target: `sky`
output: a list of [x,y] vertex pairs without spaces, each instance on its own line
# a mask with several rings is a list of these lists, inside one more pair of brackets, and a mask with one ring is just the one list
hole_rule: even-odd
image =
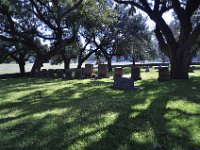
[[[168,24],[172,21],[173,21],[172,11],[167,11],[169,12],[164,13],[162,17],[163,17],[163,18],[166,22]],[[149,26],[151,30],[155,29],[155,24],[145,13],[144,15],[148,17],[147,23]]]

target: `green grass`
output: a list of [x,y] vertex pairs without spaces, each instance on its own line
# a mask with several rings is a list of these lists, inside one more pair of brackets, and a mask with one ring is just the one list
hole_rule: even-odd
[[[21,78],[16,79],[0,80],[0,150],[29,150],[33,149],[36,150],[89,149],[123,150],[130,149],[138,150],[141,149],[152,149],[189,150],[200,149],[200,69],[191,75],[191,79],[184,81],[175,80],[167,82],[160,82],[156,81],[157,73],[152,69],[150,73],[142,72],[143,81],[137,81],[135,84],[141,88],[138,90],[129,92],[125,91],[114,90],[110,88],[114,81],[111,79],[92,80],[94,79],[64,81],[60,80]],[[125,72],[129,73],[126,68]]]

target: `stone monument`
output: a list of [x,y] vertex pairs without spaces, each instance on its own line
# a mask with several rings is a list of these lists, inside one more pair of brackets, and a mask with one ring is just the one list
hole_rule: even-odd
[[50,78],[54,78],[54,76],[55,70],[53,69],[49,69],[47,73],[47,77]]
[[83,69],[81,68],[77,68],[79,69],[75,69],[75,79],[83,79]]
[[107,78],[108,76],[108,69],[107,64],[99,64],[98,67],[98,78]]
[[47,70],[46,69],[42,69],[39,73],[39,77],[42,78],[46,78],[47,76]]
[[65,69],[63,75],[63,79],[67,79],[68,80],[72,79],[72,70],[70,69]]
[[118,67],[114,68],[114,78],[113,76],[114,79],[118,77],[122,77],[123,75],[123,71],[122,67]]
[[132,79],[120,77],[116,77],[115,79],[114,77],[114,83],[112,87],[114,89],[125,90],[129,91],[138,89],[138,88],[134,86],[134,80]]
[[131,79],[135,80],[133,81],[141,80],[140,73],[140,68],[138,67],[132,67],[131,70]]
[[149,66],[146,66],[145,71],[146,72],[150,72]]
[[64,69],[58,69],[56,70],[57,74],[57,78],[63,78],[64,73]]
[[159,67],[158,70],[159,78],[158,76],[158,81],[169,81],[170,79],[169,68],[167,67]]
[[93,69],[93,64],[85,64],[85,68],[84,72],[85,78],[91,78],[92,77]]

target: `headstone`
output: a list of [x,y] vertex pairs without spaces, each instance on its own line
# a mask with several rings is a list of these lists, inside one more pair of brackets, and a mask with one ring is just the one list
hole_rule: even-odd
[[47,73],[47,77],[50,78],[55,78],[55,70],[53,69],[49,69]]
[[64,73],[64,69],[58,69],[56,70],[57,74],[57,78],[63,78]]
[[114,68],[114,79],[118,77],[122,77],[123,75],[123,71],[122,67],[118,67]]
[[58,78],[58,69],[55,69],[53,75],[54,80],[55,79]]
[[36,69],[35,68],[34,76],[35,78],[39,78],[40,76],[40,70]]
[[72,79],[72,70],[70,69],[66,69],[65,71],[64,69],[63,78],[64,79],[68,79],[68,80]]
[[159,67],[159,74],[158,81],[169,81],[170,79],[169,68],[167,67]]
[[78,69],[75,69],[75,79],[83,79],[83,75],[82,68]]
[[92,77],[93,69],[93,64],[85,64],[85,67],[84,74],[86,78],[91,78]]
[[85,73],[84,75],[85,69],[86,68],[81,68],[82,72],[82,79],[85,78]]
[[132,67],[131,70],[131,79],[135,80],[133,81],[141,80],[140,73],[140,68],[138,67]]
[[46,78],[47,76],[47,70],[46,69],[42,69],[39,74],[39,77],[42,78]]
[[122,77],[122,78],[119,77],[114,79],[114,83],[112,87],[113,89],[126,90],[133,90],[137,89],[134,85],[134,80],[133,79],[125,78]]
[[145,71],[145,72],[149,72],[150,71],[149,66],[146,66]]
[[108,69],[107,64],[99,64],[98,67],[98,77],[101,78],[107,78],[108,76]]

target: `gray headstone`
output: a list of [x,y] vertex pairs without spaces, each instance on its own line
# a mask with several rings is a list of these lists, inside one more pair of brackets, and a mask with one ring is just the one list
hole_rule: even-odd
[[168,67],[159,67],[159,73],[158,71],[159,78],[158,76],[158,81],[168,81],[172,78],[170,78],[169,69]]
[[86,78],[91,78],[92,77],[93,69],[93,64],[85,64],[85,67],[84,74]]
[[114,70],[114,78],[121,77],[123,76],[123,71],[122,67],[115,67]]
[[140,73],[140,68],[138,67],[132,67],[131,70],[131,79],[135,80],[133,81],[141,80]]
[[98,77],[101,78],[107,78],[108,76],[108,69],[107,64],[99,64],[98,67]]
[[119,78],[116,78],[114,79],[114,83],[112,87],[113,89],[126,90],[136,90],[137,89],[134,85],[134,80],[133,79],[125,78],[117,77]]
[[146,66],[145,71],[145,72],[149,72],[150,71],[149,66]]

